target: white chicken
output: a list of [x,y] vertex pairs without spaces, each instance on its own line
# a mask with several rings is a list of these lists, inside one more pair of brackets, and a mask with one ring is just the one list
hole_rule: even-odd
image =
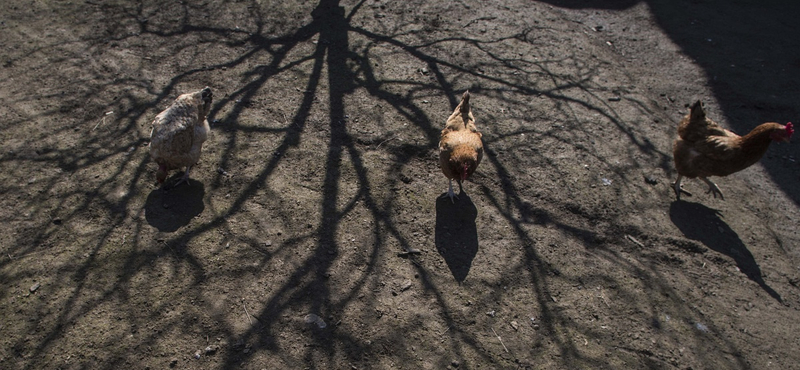
[[157,181],[162,185],[170,170],[186,167],[186,171],[182,177],[174,186],[188,181],[191,168],[198,162],[203,144],[207,139],[210,128],[206,117],[209,112],[212,101],[212,91],[208,86],[201,90],[180,95],[172,105],[157,115],[154,120],[149,148],[151,157],[159,166],[156,175]]

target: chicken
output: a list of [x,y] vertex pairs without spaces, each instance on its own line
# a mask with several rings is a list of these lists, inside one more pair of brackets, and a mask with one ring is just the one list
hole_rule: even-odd
[[449,181],[449,188],[447,194],[453,203],[456,196],[453,190],[452,182],[453,178],[458,182],[460,191],[463,192],[462,182],[472,175],[482,160],[483,154],[482,134],[476,129],[474,117],[471,112],[469,104],[470,95],[467,90],[463,95],[460,103],[447,120],[446,127],[442,130],[439,145],[439,163],[442,171]]
[[793,127],[791,121],[785,125],[772,122],[764,123],[756,127],[748,134],[740,137],[734,133],[723,128],[706,116],[701,102],[697,101],[691,108],[689,113],[679,123],[678,132],[679,136],[674,143],[673,152],[675,164],[678,175],[673,187],[679,201],[682,190],[681,181],[683,177],[693,178],[698,177],[709,186],[707,193],[713,193],[715,199],[717,194],[724,200],[724,196],[717,185],[706,177],[711,176],[726,176],[744,169],[756,163],[765,153],[772,141],[783,142],[789,142],[793,132]]
[[157,181],[162,185],[170,170],[186,167],[185,173],[175,186],[183,182],[188,183],[190,170],[199,160],[203,143],[206,141],[210,128],[206,117],[210,109],[212,101],[212,91],[208,86],[201,90],[180,95],[173,104],[154,118],[149,149],[151,157],[159,166],[156,175]]

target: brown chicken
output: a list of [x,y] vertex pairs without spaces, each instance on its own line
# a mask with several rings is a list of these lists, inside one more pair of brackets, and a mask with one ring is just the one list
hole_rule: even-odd
[[678,132],[679,136],[674,143],[673,154],[678,177],[673,185],[678,201],[682,192],[681,181],[683,177],[693,178],[698,177],[710,186],[706,193],[713,193],[714,197],[718,194],[724,200],[723,194],[714,182],[706,177],[711,176],[726,176],[744,169],[759,161],[766,151],[772,141],[783,142],[789,142],[793,132],[793,127],[791,122],[784,125],[772,122],[764,123],[756,127],[748,134],[744,136],[739,136],[734,133],[723,128],[706,116],[701,102],[697,101],[691,108],[689,113],[679,123]]
[[195,92],[180,95],[172,105],[157,115],[153,122],[149,149],[151,157],[159,166],[156,175],[157,181],[162,184],[167,177],[168,171],[183,167],[187,168],[182,178],[174,186],[184,182],[188,182],[190,170],[199,160],[203,143],[207,138],[210,128],[206,117],[210,109],[212,101],[212,91],[208,86],[203,89]]
[[449,180],[448,195],[453,203],[457,197],[453,191],[452,182],[453,178],[457,181],[461,192],[463,192],[462,182],[472,175],[482,160],[483,155],[482,134],[476,129],[474,117],[471,112],[469,104],[470,95],[467,90],[463,95],[460,103],[447,120],[446,127],[442,130],[439,145],[439,152],[440,166],[444,174]]

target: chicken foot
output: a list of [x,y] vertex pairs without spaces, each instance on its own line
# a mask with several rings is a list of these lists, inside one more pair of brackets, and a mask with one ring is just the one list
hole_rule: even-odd
[[706,194],[711,193],[713,193],[715,199],[718,193],[720,197],[724,201],[724,197],[721,191],[715,183],[708,179],[704,177],[700,177],[700,179],[704,181],[705,183],[709,185],[709,188],[706,192]]
[[693,195],[689,192],[683,189],[681,185],[682,175],[678,175],[678,177],[675,182],[671,184],[676,194],[677,200],[680,200],[680,197],[681,193],[684,193],[688,195],[688,196],[692,196]]
[[190,185],[189,178],[189,174],[192,167],[193,166],[187,166],[187,168],[183,176],[172,186],[173,188],[184,182],[186,182],[187,185]]

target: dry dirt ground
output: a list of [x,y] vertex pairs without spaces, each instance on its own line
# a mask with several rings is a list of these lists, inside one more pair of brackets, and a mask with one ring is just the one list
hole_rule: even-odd
[[[753,369],[800,369],[800,150],[796,143],[772,146],[758,165],[718,181],[726,200],[704,195],[705,185],[692,179],[684,187],[695,195],[677,203],[668,185],[675,178],[670,146],[687,104],[703,98],[711,117],[741,134],[764,121],[800,120],[800,4],[788,1],[656,0],[603,1],[462,0],[180,1],[4,0],[0,6],[0,190],[0,368],[7,369]],[[188,185],[165,192],[158,188],[147,149],[151,120],[180,94],[209,86],[214,90],[210,137]],[[468,88],[488,154],[456,203],[442,198],[448,184],[437,165],[438,134],[461,93]]]

